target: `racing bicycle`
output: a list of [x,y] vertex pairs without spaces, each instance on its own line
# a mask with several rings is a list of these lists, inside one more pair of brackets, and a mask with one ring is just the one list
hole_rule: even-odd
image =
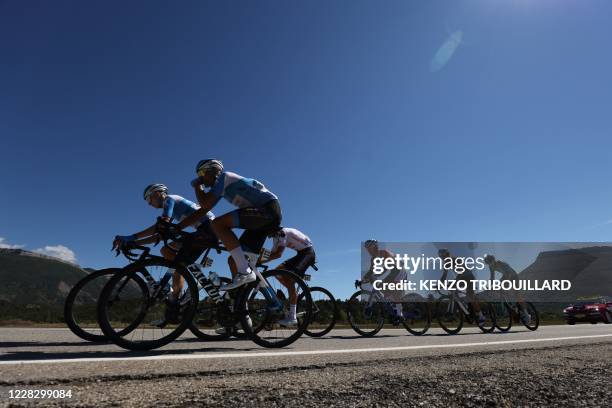
[[479,317],[466,297],[464,292],[458,290],[454,290],[446,294],[438,291],[441,295],[436,302],[435,310],[437,322],[443,330],[449,334],[456,334],[460,332],[465,322],[471,324],[475,324],[485,333],[490,333],[495,329],[496,319],[494,307],[490,303],[480,302],[481,311],[485,317],[484,322],[479,322]]
[[[256,270],[257,278],[255,282],[225,293],[220,291],[221,283],[203,275],[204,264],[196,262],[188,265],[178,259],[171,261],[159,256],[151,255],[149,247],[128,244],[121,249],[136,260],[111,277],[101,292],[97,305],[98,321],[105,336],[120,347],[132,350],[149,350],[163,346],[175,340],[186,330],[202,320],[224,327],[234,327],[240,324],[248,338],[263,347],[283,347],[297,340],[305,331],[310,315],[312,299],[305,283],[294,273],[277,269],[261,273]],[[281,281],[290,282],[302,296],[306,318],[294,327],[279,326],[278,321],[284,317],[288,308],[287,295],[283,300],[278,296],[285,288]],[[195,234],[182,231],[174,224],[158,219],[157,232],[167,245],[168,240],[181,244],[189,245],[198,238]],[[153,277],[156,283],[152,291],[144,281],[147,274]],[[219,245],[216,250],[225,251]],[[138,256],[132,251],[140,251]],[[209,307],[199,307],[201,303]]]
[[[395,326],[402,324],[407,331],[414,335],[422,335],[426,333],[431,324],[431,318],[428,306],[425,301],[416,300],[397,302],[392,302],[385,297],[380,291],[373,288],[370,290],[363,289],[364,282],[356,280],[354,285],[357,290],[351,297],[347,304],[347,316],[349,323],[354,331],[363,336],[368,337],[374,336],[382,329],[386,318]],[[395,306],[401,303],[401,314],[397,314]]]
[[[496,328],[503,332],[509,331],[514,323],[522,323],[528,330],[535,331],[539,326],[539,314],[533,303],[529,302],[510,301],[508,294],[504,291],[500,291],[500,302],[495,303],[496,323]],[[525,309],[526,315],[521,315],[521,309]]]

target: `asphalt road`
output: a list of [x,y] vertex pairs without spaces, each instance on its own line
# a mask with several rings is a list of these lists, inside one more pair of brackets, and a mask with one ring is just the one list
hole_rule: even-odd
[[326,337],[318,339],[303,338],[287,348],[278,350],[264,349],[247,340],[202,343],[188,334],[158,351],[142,353],[124,351],[113,345],[85,343],[64,329],[0,328],[0,404],[29,405],[32,400],[9,399],[9,389],[63,389],[72,391],[72,398],[37,400],[36,404],[100,406],[118,404],[123,406],[205,404],[243,406],[282,406],[299,404],[337,406],[391,406],[479,406],[483,405],[522,406],[612,406],[612,325],[543,326],[535,332],[516,330],[506,333],[483,334],[477,329],[465,328],[460,335],[448,336],[436,329],[418,338],[402,330],[388,329],[373,338],[362,338],[350,330],[334,330]]

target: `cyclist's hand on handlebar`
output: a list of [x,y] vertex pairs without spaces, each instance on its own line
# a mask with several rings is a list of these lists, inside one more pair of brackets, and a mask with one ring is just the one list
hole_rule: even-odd
[[127,244],[136,240],[136,239],[135,235],[123,236],[118,235],[114,237],[112,249],[118,251]]

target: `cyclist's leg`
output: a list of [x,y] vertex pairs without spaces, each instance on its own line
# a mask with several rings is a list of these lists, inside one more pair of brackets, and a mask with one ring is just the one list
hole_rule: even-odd
[[225,247],[231,255],[231,257],[241,273],[245,274],[248,273],[249,267],[237,237],[231,229],[238,227],[236,220],[236,210],[214,219],[211,223],[211,226],[216,236],[221,240]]
[[[173,242],[168,245],[163,247],[160,251],[163,257],[168,260],[174,260],[181,248],[181,243]],[[183,286],[184,282],[182,276],[175,270],[173,271],[172,288],[171,299],[174,300],[177,298],[177,294],[181,293]]]
[[[284,269],[296,273],[299,277],[303,278],[308,267],[315,262],[314,250],[308,248],[299,252],[293,257],[285,261],[278,266],[277,269]],[[297,294],[293,283],[289,279],[285,281],[279,278],[279,281],[288,289],[290,304],[292,308],[292,314],[294,315],[293,311],[295,305],[297,305]]]

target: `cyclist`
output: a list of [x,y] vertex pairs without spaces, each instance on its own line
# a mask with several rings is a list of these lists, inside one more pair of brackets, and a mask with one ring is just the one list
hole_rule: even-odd
[[[455,279],[458,280],[463,280],[467,281],[466,293],[469,301],[473,308],[474,312],[478,314],[478,323],[482,324],[485,322],[486,318],[482,312],[478,301],[476,298],[473,286],[471,283],[476,280],[472,270],[466,268],[466,269],[463,273],[459,273],[452,268],[448,269],[443,266],[444,271],[440,280],[444,282],[447,278],[448,272],[452,269],[457,275]],[[450,258],[453,262],[451,263],[454,265],[457,258],[452,256],[448,250],[448,249],[443,248],[438,251],[439,258],[442,258],[444,263],[446,259]]]
[[[500,279],[502,281],[519,281],[518,273],[506,262],[496,259],[494,255],[486,254],[484,257],[485,263],[489,266],[490,272],[490,279],[491,281],[495,280],[495,272],[500,272],[502,275]],[[520,317],[523,323],[527,325],[531,322],[531,317],[527,311],[527,308],[522,298],[519,294],[517,303],[520,310]]]
[[[362,278],[362,283],[374,282],[376,276],[373,272],[374,264],[374,258],[394,258],[396,254],[386,249],[381,249],[377,240],[373,239],[369,239],[365,241],[364,246],[366,250],[371,257],[369,270]],[[384,290],[379,292],[381,292],[385,298],[389,299],[394,305],[396,317],[402,317],[402,298],[404,293],[400,291]],[[379,275],[381,279],[387,282],[400,282],[404,274],[400,269],[392,269],[385,274],[387,275]]]
[[[299,276],[303,278],[307,269],[316,262],[316,256],[312,242],[309,237],[302,232],[294,228],[281,227],[269,236],[274,240],[268,258],[264,261],[267,262],[280,258],[284,252],[285,248],[289,248],[297,252],[296,255],[282,262],[277,268],[294,272]],[[296,313],[297,305],[297,294],[292,283],[278,279],[287,287],[289,294],[290,308],[289,312],[284,319],[279,320],[278,323],[283,326],[293,326],[297,324],[297,317]]]
[[[163,209],[161,218],[165,221],[173,221],[180,222],[201,208],[196,204],[178,195],[168,195],[168,188],[163,184],[149,184],[144,190],[143,197],[148,204],[155,208]],[[160,238],[157,232],[157,223],[135,234],[123,236],[117,235],[113,241],[113,249],[117,249],[127,244],[144,245],[158,242]],[[218,241],[211,228],[211,221],[215,216],[210,212],[204,212],[201,217],[195,218],[190,225],[197,229],[193,239],[206,246],[213,245]],[[199,256],[199,252],[194,252],[193,243],[188,240],[183,246],[175,242],[161,248],[160,252],[165,259],[172,260],[176,258],[192,263]],[[167,310],[171,316],[176,310],[178,297],[184,284],[180,274],[174,271],[173,276],[172,291],[169,296],[169,306]],[[165,320],[159,321],[157,325],[165,324]]]
[[[280,227],[282,216],[278,198],[261,183],[254,179],[246,178],[234,173],[225,171],[222,162],[216,159],[205,159],[198,162],[196,169],[198,177],[191,182],[195,190],[196,195],[201,208],[179,223],[179,227],[184,227],[189,225],[215,206],[222,197],[238,208],[213,220],[211,224],[216,235],[222,242],[231,255],[228,260],[233,277],[231,284],[223,285],[220,289],[225,291],[233,289],[256,280],[256,276],[247,259],[245,252],[249,254],[249,259],[256,260],[269,232]],[[238,240],[232,229],[239,228],[245,230]],[[203,187],[211,188],[206,193]]]

